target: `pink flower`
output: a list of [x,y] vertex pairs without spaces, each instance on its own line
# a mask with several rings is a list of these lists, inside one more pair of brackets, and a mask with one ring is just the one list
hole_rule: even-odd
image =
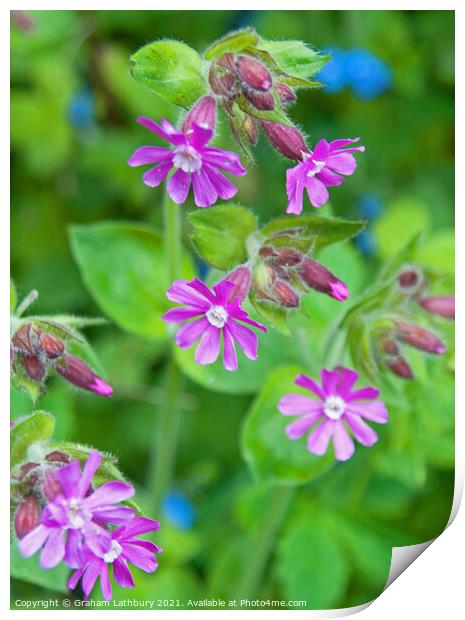
[[295,384],[312,392],[319,400],[298,394],[290,394],[283,396],[278,405],[279,411],[285,415],[301,416],[286,427],[286,433],[290,439],[298,439],[313,427],[307,441],[307,449],[315,455],[325,455],[332,437],[336,459],[343,461],[347,460],[354,454],[354,445],[352,437],[365,446],[372,446],[377,440],[377,434],[363,419],[382,424],[388,422],[388,414],[385,405],[377,399],[380,392],[375,386],[352,390],[359,377],[358,373],[345,367],[332,371],[325,369],[321,371],[321,386],[311,378],[302,374],[297,377]]
[[171,148],[155,146],[144,146],[137,149],[127,162],[132,166],[158,164],[143,173],[143,181],[147,186],[157,187],[174,167],[175,172],[167,181],[167,191],[173,201],[178,204],[183,204],[186,200],[192,183],[195,202],[198,207],[208,207],[214,204],[219,197],[224,200],[232,198],[238,190],[233,184],[220,170],[224,170],[236,176],[246,175],[246,170],[242,165],[239,157],[236,153],[207,146],[213,135],[213,130],[205,124],[192,123],[191,128],[184,132],[177,129],[164,119],[158,124],[146,117],[141,117],[137,121],[171,144]]
[[190,282],[183,280],[174,281],[171,287],[167,291],[168,300],[184,305],[182,307],[169,310],[162,318],[167,322],[184,323],[177,333],[176,338],[177,345],[182,348],[189,348],[195,341],[200,340],[195,352],[195,361],[202,365],[215,363],[220,353],[221,343],[221,334],[223,337],[223,364],[226,369],[232,371],[236,370],[238,366],[235,345],[235,341],[250,360],[257,360],[258,339],[255,333],[240,323],[245,323],[267,332],[265,326],[249,318],[247,313],[240,306],[240,300],[234,295],[235,285],[227,280],[223,280],[214,285],[212,291],[203,283],[196,278]]
[[109,523],[118,525],[128,523],[134,516],[134,509],[118,504],[134,495],[134,488],[129,484],[119,481],[107,482],[90,492],[92,479],[101,464],[101,455],[92,449],[81,473],[79,461],[75,460],[59,469],[55,474],[62,492],[46,505],[41,516],[40,523],[19,542],[19,550],[24,557],[30,557],[43,546],[40,561],[41,568],[52,568],[63,560],[73,569],[80,565],[80,555],[84,543],[97,556],[102,557],[110,551],[112,542],[110,534],[102,525]]
[[327,187],[341,185],[344,181],[344,176],[351,175],[355,172],[357,164],[352,152],[364,151],[365,147],[361,146],[344,149],[347,145],[357,142],[359,138],[353,139],[339,139],[329,143],[325,140],[321,140],[310,154],[302,152],[302,161],[287,171],[287,177],[286,186],[288,198],[287,213],[301,214],[303,206],[303,192],[306,187],[309,200],[314,207],[320,207],[328,201],[329,197]]
[[87,600],[95,585],[96,581],[100,576],[101,590],[106,601],[112,599],[112,591],[109,573],[109,566],[113,565],[113,578],[121,588],[134,588],[135,584],[131,573],[128,567],[128,562],[148,573],[153,573],[159,565],[155,553],[161,553],[162,549],[152,542],[137,538],[138,535],[159,529],[159,522],[145,517],[134,517],[128,525],[116,529],[110,533],[111,539],[111,546],[108,552],[102,557],[95,555],[88,547],[84,548],[82,555],[82,564],[70,577],[67,584],[69,589],[75,589],[81,577],[84,594]]

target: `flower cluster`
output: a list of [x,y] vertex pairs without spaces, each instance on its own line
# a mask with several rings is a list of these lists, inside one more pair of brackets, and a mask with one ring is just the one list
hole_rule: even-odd
[[118,480],[110,481],[94,488],[92,483],[103,458],[97,451],[91,450],[81,472],[79,460],[70,460],[65,453],[53,452],[45,457],[46,466],[35,463],[27,463],[21,467],[19,477],[22,487],[27,490],[15,513],[15,529],[19,539],[19,550],[24,557],[31,557],[41,548],[40,565],[47,570],[63,562],[76,571],[71,577],[68,584],[71,589],[75,588],[81,576],[85,597],[89,596],[99,576],[104,599],[110,599],[112,594],[108,568],[113,565],[113,576],[117,584],[124,588],[134,587],[134,582],[128,567],[129,562],[149,573],[157,569],[156,554],[162,550],[151,542],[137,538],[140,534],[158,530],[159,523],[151,519],[137,516],[132,508],[122,503],[134,495],[133,485]]
[[339,368],[332,370],[322,369],[321,374],[321,386],[312,378],[302,374],[296,378],[295,384],[311,392],[313,397],[304,396],[299,394],[288,394],[282,397],[278,405],[279,411],[285,416],[300,416],[285,428],[289,439],[298,439],[311,429],[307,442],[307,450],[318,456],[325,454],[332,438],[336,460],[343,461],[350,459],[355,450],[353,438],[363,446],[372,446],[377,440],[377,433],[364,421],[367,420],[381,424],[388,422],[388,413],[384,404],[378,400],[379,390],[374,387],[368,387],[353,389],[359,377],[356,371],[346,368]]

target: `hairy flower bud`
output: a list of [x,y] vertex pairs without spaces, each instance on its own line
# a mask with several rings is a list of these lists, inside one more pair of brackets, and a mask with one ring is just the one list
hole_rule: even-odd
[[245,265],[241,265],[228,274],[225,279],[234,284],[235,288],[229,296],[228,303],[232,303],[237,298],[241,303],[245,300],[249,293],[251,281],[251,271],[249,267]]
[[258,131],[257,124],[254,118],[248,114],[244,114],[244,117],[234,116],[230,115],[229,119],[231,130],[237,142],[241,144],[244,139],[252,145],[256,145],[258,138]]
[[33,355],[34,353],[30,339],[30,333],[32,325],[31,323],[27,323],[22,325],[15,333],[12,338],[11,342],[14,350],[27,355]]
[[397,342],[390,338],[384,338],[381,342],[381,348],[384,354],[383,362],[389,369],[392,373],[401,378],[408,380],[413,379],[413,373],[411,368],[407,361],[402,357],[400,348]]
[[62,488],[56,476],[56,470],[51,467],[46,469],[44,473],[42,487],[42,492],[45,498],[49,501],[53,501],[58,495],[63,493]]
[[420,306],[429,313],[451,319],[455,319],[455,296],[437,296],[433,297],[425,298],[419,302]]
[[413,295],[421,290],[425,285],[425,279],[420,269],[414,265],[409,265],[402,268],[397,277],[399,289],[404,293],[408,295]]
[[49,333],[41,332],[39,336],[38,342],[38,346],[45,354],[49,359],[54,359],[60,357],[64,352],[64,343],[60,339],[53,335]]
[[297,271],[301,279],[306,285],[315,290],[326,294],[334,298],[339,301],[343,301],[347,299],[350,293],[346,285],[341,281],[325,267],[319,263],[309,258],[305,258],[298,267]]
[[37,497],[33,494],[28,494],[22,501],[15,512],[14,521],[15,532],[19,539],[23,538],[39,524],[41,513],[41,508]]
[[34,381],[41,382],[44,378],[46,373],[46,369],[38,357],[33,355],[25,355],[22,361],[25,371],[28,377]]
[[56,366],[56,370],[67,380],[77,386],[82,388],[107,397],[111,397],[113,390],[109,385],[94,373],[90,367],[77,357],[68,355],[64,355],[62,359]]
[[304,154],[310,152],[308,147],[301,133],[297,128],[288,126],[274,121],[261,121],[261,126],[274,148],[284,156],[290,159],[301,161]]
[[278,265],[283,266],[295,266],[301,263],[303,259],[303,255],[298,251],[291,248],[285,248],[281,249],[275,249],[275,261]]
[[404,342],[417,349],[434,354],[441,355],[445,352],[445,345],[435,334],[417,325],[402,321],[396,321],[395,324],[398,337]]
[[46,455],[45,458],[46,461],[51,462],[69,463],[71,459],[69,455],[58,450],[54,450]]
[[259,297],[264,297],[269,298],[271,289],[273,285],[277,278],[276,273],[270,265],[261,263],[262,264],[257,265],[253,273],[253,287]]
[[285,84],[281,83],[276,83],[276,90],[281,101],[284,106],[288,105],[296,100],[296,95],[294,90]]
[[299,296],[295,290],[286,282],[284,280],[278,279],[275,283],[272,290],[272,295],[278,304],[287,308],[294,308],[299,306],[300,300]]
[[185,133],[192,129],[194,123],[202,127],[210,128],[214,133],[216,125],[216,115],[217,111],[215,98],[209,95],[208,95],[201,98],[188,113],[184,121],[182,129]]
[[243,83],[249,87],[259,91],[268,91],[272,85],[272,77],[268,70],[262,63],[257,60],[247,56],[238,56],[235,63],[237,71]]
[[216,59],[216,64],[225,69],[227,69],[232,72],[236,72],[236,67],[234,57],[235,56],[231,53],[230,52],[223,54],[217,61]]
[[415,378],[412,370],[410,366],[407,362],[403,357],[400,357],[395,360],[385,363],[391,372],[400,378],[407,380],[411,380]]
[[243,94],[248,101],[259,111],[269,111],[274,110],[275,104],[274,99],[272,94],[268,92],[262,92],[246,90]]

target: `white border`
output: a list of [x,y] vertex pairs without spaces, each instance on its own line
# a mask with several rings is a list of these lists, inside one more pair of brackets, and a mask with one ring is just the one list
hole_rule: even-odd
[[[457,346],[457,376],[456,395],[459,406],[456,418],[456,483],[453,514],[457,516],[450,526],[415,563],[415,568],[410,568],[375,601],[360,612],[365,620],[392,620],[393,615],[404,617],[458,617],[458,612],[465,610],[463,590],[465,535],[465,512],[463,508],[457,513],[462,496],[465,466],[465,425],[460,403],[464,403],[465,381],[459,379],[465,377],[465,369],[462,346]],[[170,10],[218,10],[247,9],[270,10],[456,10],[456,58],[465,59],[465,33],[464,22],[465,6],[457,1],[449,0],[441,3],[429,1],[404,3],[398,0],[380,3],[368,2],[330,1],[315,3],[291,0],[280,2],[273,0],[228,2],[220,0],[214,3],[199,0],[194,4],[179,0],[170,0]],[[0,135],[9,136],[9,30],[9,11],[13,9],[92,10],[153,10],[162,9],[152,0],[134,2],[130,5],[108,1],[82,1],[78,3],[54,0],[38,5],[33,2],[24,2],[17,6],[13,1],[0,11],[2,15],[0,37],[2,70],[5,92],[2,96],[0,121],[3,129]],[[2,236],[0,270],[0,289],[2,293],[0,308],[2,328],[0,334],[2,355],[0,359],[0,377],[2,394],[9,393],[9,365],[8,361],[9,330],[8,303],[9,292],[9,224],[9,168],[6,164],[9,160],[9,142],[4,139],[2,143],[2,164],[1,171],[3,204],[0,210],[0,229]],[[465,166],[464,149],[465,139],[462,113],[457,115],[456,124],[457,157],[456,162],[456,235],[459,240],[465,239],[464,219],[465,199]],[[48,616],[48,611],[9,611],[9,571],[3,570],[0,576],[0,610],[4,612],[4,617],[29,618],[31,613]],[[9,509],[5,499],[1,516],[2,524],[0,535],[0,558],[9,558]],[[459,310],[456,321],[457,343],[465,343],[463,317],[463,280],[459,275],[456,292]],[[0,497],[6,498],[9,494],[9,475],[8,452],[5,446],[0,450],[1,456]],[[464,106],[464,65],[458,62],[456,68],[457,108],[460,113]],[[319,618],[334,617],[356,612],[352,609],[325,612],[309,611],[294,611],[301,616]],[[187,614],[200,618],[206,617],[203,611],[174,611],[157,611],[157,617],[172,620]],[[235,612],[257,620],[270,614],[274,617],[288,617],[288,611],[240,611]],[[456,262],[459,266],[458,273],[465,267],[465,247],[459,243],[456,252]],[[119,619],[132,618],[147,611],[122,610],[113,615]],[[89,611],[73,611],[73,617],[83,617]],[[101,612],[109,619],[114,610]],[[9,414],[9,409],[2,416]]]

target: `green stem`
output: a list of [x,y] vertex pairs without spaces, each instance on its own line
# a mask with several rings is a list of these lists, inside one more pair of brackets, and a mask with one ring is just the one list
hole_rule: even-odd
[[[154,515],[159,514],[163,498],[171,484],[175,466],[178,430],[180,425],[180,402],[182,390],[182,375],[174,360],[174,353],[172,349],[167,366],[163,403],[156,421],[155,436],[152,442],[150,455],[148,487],[153,498]],[[165,223],[165,258],[169,283],[180,277],[182,269],[181,209],[169,199],[169,195],[165,194],[163,206]]]
[[278,534],[288,510],[288,508],[295,492],[295,487],[287,486],[277,486],[273,498],[273,506],[268,515],[266,523],[258,535],[256,542],[251,550],[249,561],[245,567],[235,595],[238,600],[254,598],[259,588]]

